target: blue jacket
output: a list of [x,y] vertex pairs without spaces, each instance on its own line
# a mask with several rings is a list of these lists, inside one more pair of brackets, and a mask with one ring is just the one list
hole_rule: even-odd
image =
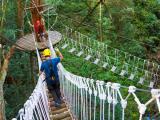
[[[40,71],[43,72],[43,70],[46,76],[46,80],[47,84],[52,85],[60,81],[59,80],[58,70],[57,66],[60,61],[60,58],[58,57],[56,58],[47,60],[42,63]],[[51,77],[53,74],[55,76],[55,80],[52,80]],[[52,71],[53,69],[53,73]]]

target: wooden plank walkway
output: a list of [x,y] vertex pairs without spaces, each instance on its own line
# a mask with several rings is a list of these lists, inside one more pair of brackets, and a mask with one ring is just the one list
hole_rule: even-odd
[[[28,34],[26,35],[18,40],[17,40],[16,44],[20,47],[16,47],[21,50],[25,49],[23,50],[34,51],[36,49],[34,41],[34,34]],[[50,40],[52,41],[52,45],[53,45],[57,43],[61,40],[62,36],[61,33],[60,33],[56,31],[48,31],[48,35]],[[43,49],[49,46],[47,46],[48,44],[48,40],[44,42],[37,42],[38,44],[38,49]]]
[[67,107],[67,103],[66,105],[65,101],[62,101],[62,103],[60,107],[56,107],[53,105],[54,101],[54,100],[53,96],[49,93],[49,98],[50,112],[50,116],[51,120],[74,120],[71,114],[71,113]]

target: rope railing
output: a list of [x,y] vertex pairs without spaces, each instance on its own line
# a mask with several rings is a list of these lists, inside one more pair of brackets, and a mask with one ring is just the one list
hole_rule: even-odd
[[[153,105],[153,101],[157,106],[156,110],[157,108],[160,113],[160,103],[159,99],[160,95],[160,90],[158,89],[151,89],[151,91],[147,91],[139,89],[138,89],[134,86],[128,86],[130,87],[122,86],[118,83],[112,83],[110,82],[106,83],[103,81],[95,80],[75,75],[69,72],[63,67],[61,63],[58,66],[59,70],[59,74],[61,86],[62,92],[63,90],[64,97],[66,101],[69,106],[69,108],[75,118],[75,119],[84,120],[90,120],[94,119],[94,120],[98,119],[103,120],[107,119],[110,120],[121,120],[133,118],[133,119],[137,119],[139,113],[139,120],[142,120],[145,115],[146,111],[149,110],[149,105]],[[147,100],[142,102],[139,98],[138,96],[138,92],[143,92],[143,94],[147,94],[148,97],[149,95],[148,102]],[[137,115],[136,117],[131,115],[130,112],[134,107],[137,109],[135,114]],[[55,53],[51,44],[50,43],[51,50],[53,55],[55,56]],[[136,104],[130,106],[129,110],[127,110],[127,108],[130,104],[130,102]],[[125,91],[126,93],[128,94],[124,96]],[[122,92],[122,89],[126,89],[124,90]],[[153,109],[153,106],[150,107]],[[127,88],[127,92],[126,91]]]
[[[157,108],[153,108],[156,109],[158,108],[159,112],[160,110],[160,105],[159,100],[160,94],[160,90],[154,89],[150,91],[142,91],[141,92],[145,92],[146,94],[151,96],[151,98],[146,102],[142,103],[136,94],[136,93],[140,92],[140,91],[140,90],[133,86],[128,87],[124,87],[117,83],[113,83],[109,82],[107,83],[98,80],[96,81],[92,79],[79,76],[73,74],[67,71],[62,65],[63,64],[59,64],[59,74],[61,86],[61,88],[64,94],[64,97],[66,101],[69,106],[70,110],[76,119],[83,120],[94,120],[98,119],[102,120],[109,119],[107,120],[122,120],[130,118],[134,118],[130,113],[131,110],[127,110],[128,105],[129,106],[131,98],[133,97],[132,102],[135,102],[135,104],[137,106],[133,106],[134,109],[136,107],[138,111],[134,114],[139,114],[139,120],[142,120],[143,115],[145,115],[145,113],[149,108],[149,104],[150,106],[153,102],[157,104]],[[40,75],[37,85],[30,98],[26,102],[23,107],[19,112],[17,119],[22,120],[32,120],[36,119],[43,120],[50,120],[49,115],[49,111],[48,100],[46,90],[46,84],[44,81],[44,77]],[[121,89],[127,89],[127,94],[124,98],[124,93],[121,92]],[[116,116],[120,117],[117,119],[117,117]]]
[[[85,78],[80,76],[75,75],[65,70],[62,65],[59,65],[59,73],[61,80],[61,87],[65,98],[70,107],[70,109],[76,118],[76,119],[81,120],[94,120],[98,119],[103,120],[107,119],[110,120],[121,120],[133,118],[131,119],[138,119],[138,114],[139,116],[139,120],[142,120],[147,110],[151,108],[148,106],[154,103],[158,104],[157,105],[157,108],[153,108],[160,111],[160,106],[159,100],[160,94],[160,90],[156,89],[152,89],[151,91],[141,91],[142,92],[146,92],[147,95],[151,96],[148,100],[147,102],[143,102],[139,99],[137,94],[141,92],[134,86],[125,87],[125,88],[118,83],[110,83],[112,82],[105,83],[104,81],[94,80],[89,78]],[[131,113],[132,109],[137,109],[136,113],[132,114]],[[127,93],[125,97],[123,92],[121,92],[122,88]],[[132,107],[131,109],[126,108],[128,107],[130,108],[130,102],[132,102]],[[133,107],[133,102],[135,103]],[[137,115],[135,118],[135,114]]]
[[159,79],[160,77],[158,74],[160,70],[160,66],[157,64],[153,62],[148,61],[130,54],[126,52],[120,50],[107,45],[106,44],[92,39],[87,36],[80,33],[76,31],[72,32],[72,29],[67,26],[65,26],[65,30],[62,32],[63,36],[64,39],[61,41],[62,45],[62,49],[63,49],[67,48],[70,53],[74,53],[78,56],[80,57],[81,56],[85,57],[85,60],[89,60],[98,65],[102,67],[111,69],[111,71],[120,75],[120,76],[124,76],[128,78],[130,80],[135,80],[140,84],[145,85],[151,88],[153,88],[156,83]]
[[29,98],[25,103],[22,109],[20,109],[18,113],[17,118],[11,119],[14,120],[37,120],[35,119],[42,120],[50,120],[49,114],[48,97],[47,98],[46,84],[44,80],[44,76],[42,75],[41,75],[38,80],[38,82],[32,94]]
[[[112,83],[110,82],[106,83],[103,81],[95,80],[75,75],[69,72],[60,64],[58,65],[61,88],[64,95],[64,98],[69,107],[70,110],[75,118],[81,120],[98,120],[96,119],[105,120],[105,119],[112,120],[137,119],[142,120],[146,116],[145,113],[150,110],[150,106],[154,109],[158,109],[160,113],[160,105],[159,100],[160,94],[160,90],[156,89],[152,89],[151,91],[146,91],[138,89],[134,86],[124,87],[117,83]],[[42,74],[39,79],[35,89],[32,94],[26,102],[23,107],[19,112],[18,116],[13,120],[32,120],[36,119],[43,120],[50,120],[49,111],[48,99],[46,89],[46,84],[44,80],[45,79]],[[138,92],[146,92],[147,96],[149,97],[147,102],[141,101],[138,96]],[[55,57],[55,53],[49,38],[49,45],[52,52],[52,57]],[[40,66],[41,62],[38,50],[37,49],[37,55]],[[152,105],[154,102],[158,107],[153,108]],[[132,114],[131,109],[135,109],[136,112]]]

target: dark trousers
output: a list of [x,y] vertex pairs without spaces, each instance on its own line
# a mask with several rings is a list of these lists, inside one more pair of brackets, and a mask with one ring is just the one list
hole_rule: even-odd
[[48,84],[47,85],[47,86],[54,99],[55,102],[60,104],[61,102],[61,96],[60,87],[60,83],[58,82],[52,85]]

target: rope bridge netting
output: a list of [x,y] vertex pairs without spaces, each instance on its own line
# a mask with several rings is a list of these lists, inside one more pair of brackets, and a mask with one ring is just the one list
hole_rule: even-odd
[[125,77],[129,80],[135,81],[139,84],[146,86],[150,88],[154,88],[157,84],[160,78],[159,74],[160,68],[160,66],[156,63],[146,60],[143,59],[126,52],[120,50],[112,47],[102,42],[100,42],[89,37],[76,31],[73,31],[73,29],[67,26],[62,27],[64,28],[62,32],[63,36],[63,40],[61,41],[59,45],[62,49],[66,49],[69,52],[74,54],[79,57],[84,57],[86,61],[90,61],[93,63],[111,71],[123,77]]
[[[137,88],[133,86],[128,87],[122,86],[117,83],[112,83],[110,82],[106,83],[102,81],[96,80],[75,75],[69,72],[60,64],[58,66],[59,70],[59,74],[61,86],[61,89],[64,95],[64,98],[69,107],[69,108],[73,115],[75,119],[86,120],[98,120],[96,119],[105,120],[105,119],[112,120],[137,119],[141,120],[146,116],[146,112],[154,112],[151,110],[160,111],[160,105],[159,100],[160,94],[160,90],[156,89],[152,89],[151,91],[142,90]],[[46,88],[46,84],[44,80],[45,79],[43,75],[41,75],[38,80],[37,84],[34,91],[24,105],[24,106],[19,112],[16,119],[25,120],[50,120],[50,114],[49,116],[50,109],[48,103],[48,97]],[[41,59],[39,54],[38,49],[36,49],[38,60],[39,68],[41,64]],[[52,56],[55,56],[53,48],[49,39],[50,48],[52,52]],[[147,97],[144,102],[144,98],[141,93],[146,94]]]
[[[98,120],[96,119],[105,120],[105,119],[112,120],[137,119],[142,120],[142,118],[146,111],[150,111],[151,108],[156,110],[156,111],[160,110],[160,105],[159,100],[160,94],[160,90],[154,89],[150,91],[146,91],[138,89],[137,88],[133,86],[127,87],[121,86],[120,84],[116,83],[110,83],[112,82],[105,83],[102,81],[90,79],[75,75],[67,71],[62,65],[63,64],[59,64],[59,72],[61,85],[61,89],[64,95],[65,100],[69,106],[70,110],[76,119],[87,120]],[[30,98],[26,102],[23,107],[19,112],[17,119],[24,120],[48,120],[50,119],[49,114],[48,99],[46,91],[46,85],[43,76],[40,76],[37,85]],[[141,92],[150,96],[147,101],[143,102],[142,96],[138,97],[138,94]],[[136,111],[131,111],[134,110]]]

